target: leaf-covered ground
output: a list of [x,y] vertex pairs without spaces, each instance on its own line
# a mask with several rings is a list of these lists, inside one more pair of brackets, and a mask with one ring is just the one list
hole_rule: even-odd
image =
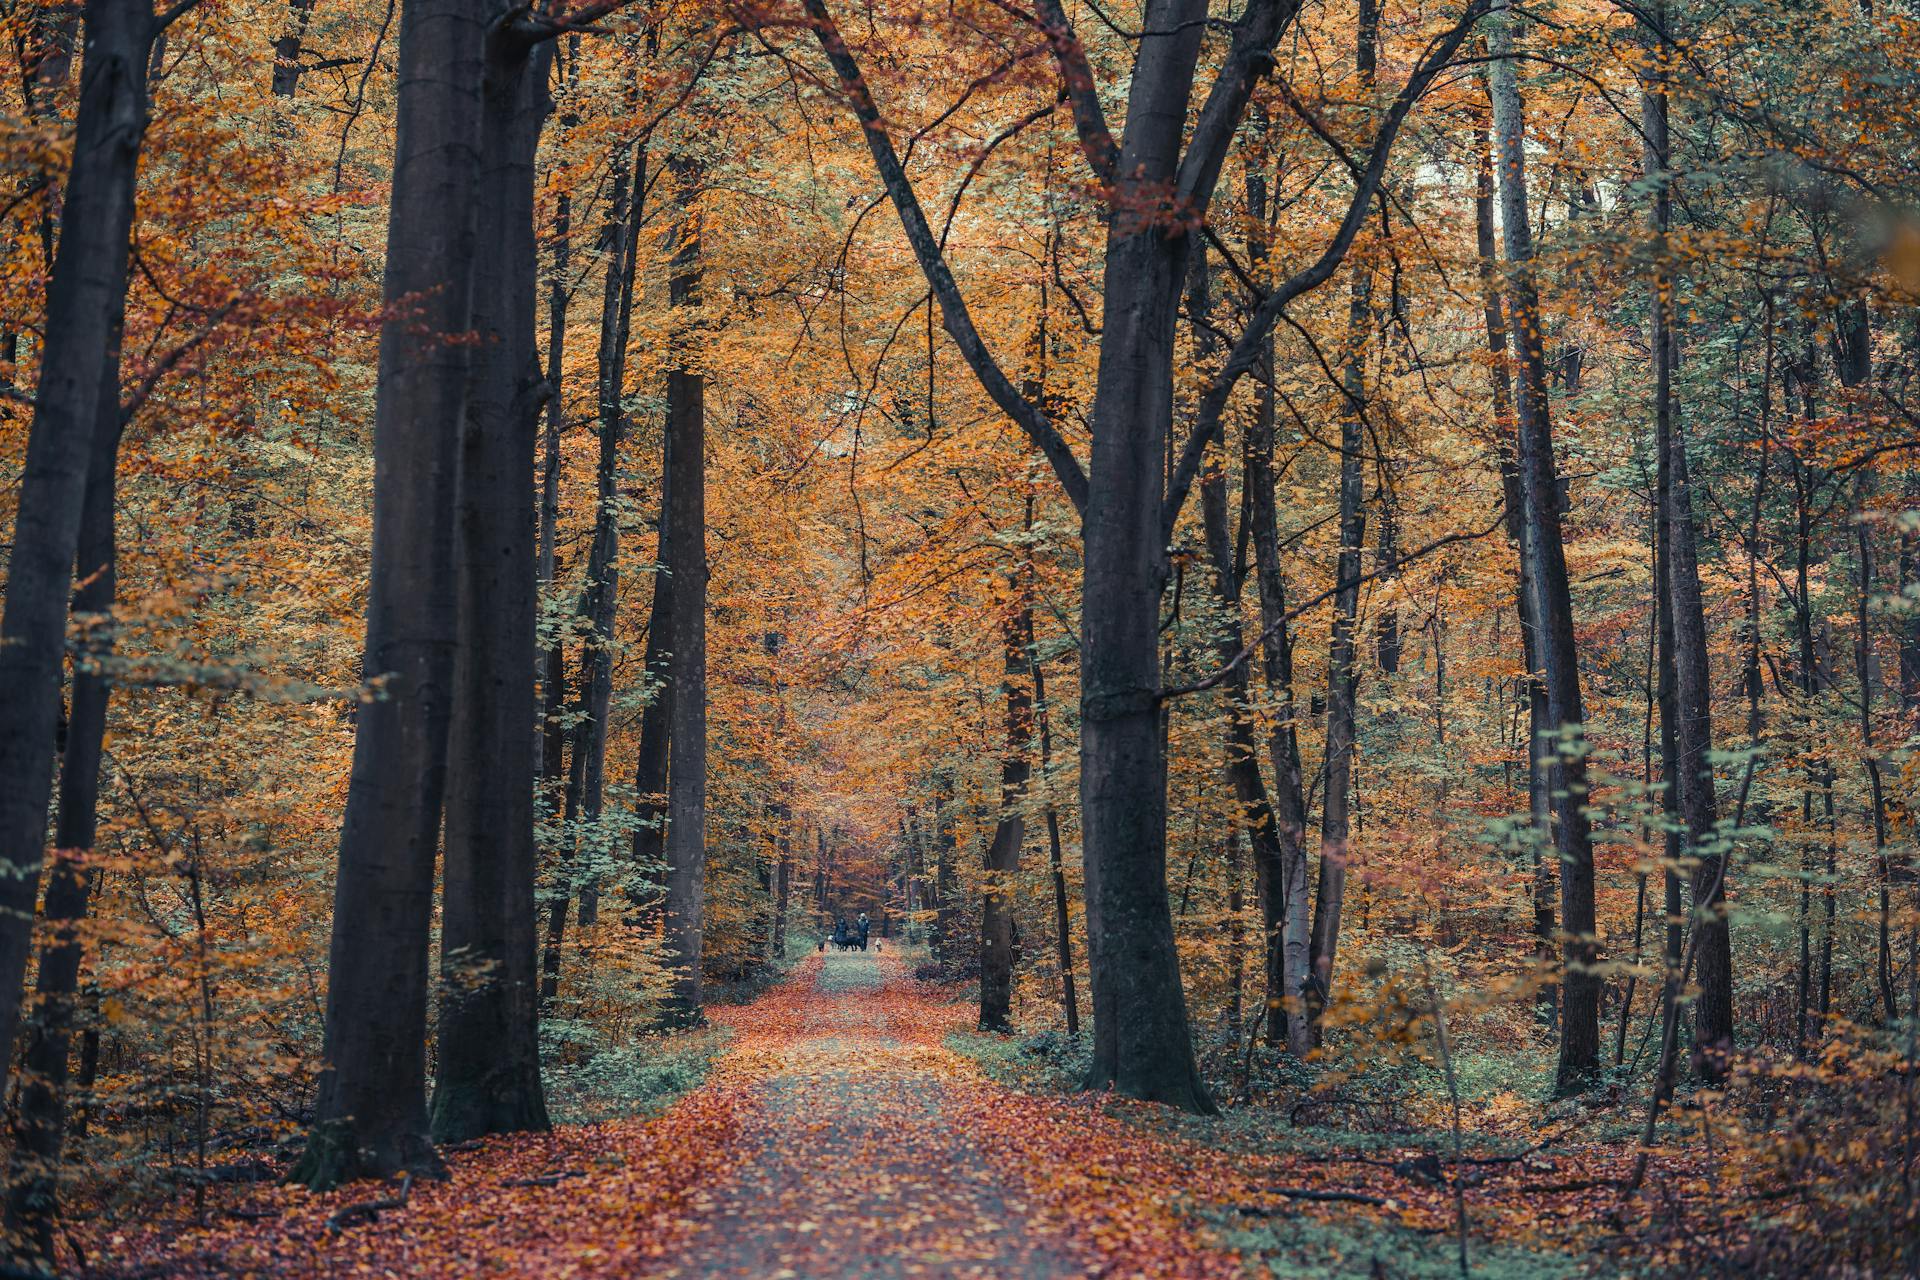
[[[892,952],[809,956],[789,980],[750,1004],[713,1011],[727,1046],[706,1082],[656,1116],[492,1141],[449,1154],[450,1180],[412,1186],[404,1204],[366,1217],[350,1208],[396,1192],[362,1185],[319,1196],[287,1185],[215,1188],[203,1213],[185,1202],[135,1225],[97,1226],[84,1247],[109,1275],[302,1276],[1192,1277],[1458,1274],[1453,1193],[1417,1168],[1246,1148],[1208,1127],[1156,1125],[1147,1111],[1096,1096],[1037,1093],[999,1083],[949,1043],[971,1012],[910,980]],[[1538,1230],[1586,1190],[1536,1163],[1489,1165],[1469,1196],[1477,1274],[1550,1275],[1570,1272],[1573,1260]]]

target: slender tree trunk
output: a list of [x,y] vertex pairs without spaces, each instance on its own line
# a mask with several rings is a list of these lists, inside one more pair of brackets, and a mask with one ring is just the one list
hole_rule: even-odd
[[1049,848],[1049,863],[1054,899],[1057,959],[1061,977],[1063,1012],[1069,1036],[1079,1033],[1079,1015],[1073,965],[1069,899],[1063,861],[1060,825],[1051,790],[1051,739],[1049,709],[1044,686],[1043,666],[1030,648],[1029,654],[1040,743],[1041,774]]
[[1507,0],[1496,0],[1488,74],[1498,161],[1501,223],[1508,269],[1509,322],[1519,359],[1517,457],[1523,513],[1523,544],[1558,766],[1556,832],[1561,868],[1564,979],[1560,1053],[1555,1090],[1563,1095],[1583,1090],[1597,1077],[1599,1058],[1597,947],[1593,854],[1587,804],[1588,787],[1583,743],[1556,741],[1563,735],[1578,735],[1584,720],[1546,382],[1543,330],[1532,264],[1533,254],[1527,197],[1524,109],[1512,55],[1513,36]]
[[[668,565],[673,589],[670,718],[672,750],[665,853],[668,872],[666,924],[675,977],[673,1017],[680,1022],[701,1020],[706,816],[706,594],[704,436],[704,375],[699,366],[694,321],[683,317],[676,326],[668,373],[667,511]],[[701,222],[697,207],[699,173],[684,163],[677,170],[684,207],[670,279],[670,307],[688,310],[699,307]]]
[[646,182],[646,150],[622,143],[616,160],[615,197],[606,232],[609,250],[598,351],[597,402],[600,448],[596,477],[596,525],[582,612],[590,626],[583,653],[581,681],[585,715],[578,726],[573,768],[579,784],[579,829],[592,833],[591,845],[575,870],[579,880],[579,923],[582,928],[597,926],[600,876],[604,849],[597,830],[603,807],[606,746],[608,742],[619,578],[618,563],[622,504],[619,491],[619,453],[626,436],[625,386],[642,196]]
[[[1309,911],[1304,789],[1295,722],[1291,636],[1286,621],[1285,581],[1278,543],[1274,464],[1276,431],[1274,394],[1271,385],[1274,357],[1271,333],[1263,337],[1254,419],[1247,434],[1243,470],[1262,629],[1262,677],[1270,695],[1277,700],[1267,746],[1275,774],[1271,800],[1279,856],[1277,868],[1266,868],[1255,858],[1256,892],[1261,904],[1268,999],[1281,998],[1280,1009],[1269,1009],[1268,1035],[1299,1057],[1311,1049],[1310,1026],[1303,1007],[1310,965]],[[1267,191],[1264,170],[1255,164],[1248,175],[1249,258],[1259,279],[1268,260]],[[1256,139],[1264,140],[1267,120],[1263,108],[1252,108]]]
[[[1305,991],[1310,1040],[1319,1043],[1323,1014],[1331,996],[1333,970],[1342,920],[1351,835],[1353,770],[1357,723],[1357,619],[1365,518],[1363,503],[1365,421],[1367,398],[1365,374],[1372,292],[1370,267],[1363,263],[1354,267],[1349,305],[1338,477],[1338,546],[1327,700],[1320,858],[1310,949],[1310,978]],[[1360,0],[1355,61],[1361,93],[1371,99],[1377,58],[1378,12],[1375,0]]]
[[1319,874],[1315,899],[1310,963],[1312,972],[1305,992],[1310,1033],[1317,1044],[1321,1021],[1332,992],[1332,975],[1343,911],[1351,832],[1353,761],[1356,744],[1357,699],[1356,634],[1365,516],[1363,501],[1365,328],[1369,321],[1370,287],[1365,266],[1356,269],[1348,316],[1349,355],[1343,377],[1347,401],[1342,414],[1338,499],[1339,542],[1328,680]]
[[84,631],[83,651],[76,657],[60,779],[54,846],[43,911],[47,929],[38,964],[32,1016],[28,1022],[16,1108],[15,1144],[8,1169],[6,1215],[10,1234],[27,1242],[41,1261],[53,1261],[59,1172],[67,1126],[67,1080],[83,950],[82,933],[97,872],[87,864],[95,845],[100,772],[111,684],[98,665],[112,653],[117,572],[116,519],[117,459],[123,431],[119,375],[124,304],[112,321],[95,420],[76,565],[79,582],[71,612]]
[[[1701,993],[1695,1004],[1696,1049],[1709,1076],[1718,1076],[1713,1061],[1732,1045],[1731,949],[1724,907],[1724,862],[1716,831],[1716,790],[1712,767],[1711,688],[1684,424],[1675,410],[1672,383],[1677,351],[1673,322],[1674,279],[1668,273],[1666,240],[1671,222],[1671,165],[1665,84],[1657,75],[1643,88],[1643,128],[1647,177],[1655,185],[1653,217],[1656,242],[1652,345],[1654,349],[1656,437],[1668,465],[1668,483],[1661,518],[1666,536],[1666,584],[1670,599],[1673,636],[1676,769],[1671,777],[1696,866],[1692,875],[1694,926],[1700,933],[1694,965]],[[1665,15],[1664,0],[1655,12]]]
[[[1551,745],[1544,737],[1550,730],[1545,689],[1540,676],[1538,628],[1533,618],[1526,556],[1517,555],[1516,606],[1526,672],[1520,686],[1529,710],[1525,746],[1533,869],[1531,887],[1536,953],[1543,972],[1554,964],[1558,931],[1558,880],[1551,815],[1550,782],[1543,754]],[[1483,297],[1483,316],[1490,360],[1490,390],[1506,513],[1506,531],[1517,552],[1524,543],[1524,515],[1516,457],[1517,440],[1509,362],[1509,329],[1500,290],[1494,210],[1495,194],[1494,167],[1489,133],[1482,128],[1477,131],[1479,163],[1475,202],[1476,238]],[[1557,1017],[1556,983],[1543,981],[1539,1003],[1541,1018],[1551,1026]]]
[[[648,699],[642,712],[635,778],[637,826],[634,837],[633,856],[637,874],[652,878],[663,873],[666,827],[666,790],[669,776],[672,690],[673,580],[664,567],[671,556],[667,514],[671,496],[670,478],[662,478],[655,571],[643,663]],[[660,894],[649,894],[649,901],[658,902]]]
[[[959,933],[959,905],[953,865],[956,848],[956,838],[953,825],[954,784],[951,774],[944,772],[936,778],[933,813],[929,816],[934,829],[935,860],[933,890],[935,916],[929,950],[935,962],[951,973],[955,961],[955,943]],[[823,895],[822,910],[829,906]]]
[[[1235,662],[1245,645],[1241,618],[1242,570],[1228,511],[1227,478],[1222,468],[1213,465],[1201,476],[1200,493],[1204,534],[1212,572],[1212,586],[1219,617],[1213,651],[1221,665],[1233,664],[1224,684],[1228,707],[1223,768],[1240,810],[1239,821],[1251,843],[1262,913],[1266,1007],[1256,1031],[1276,1043],[1285,1039],[1284,990],[1285,900],[1280,890],[1285,880],[1285,857],[1280,830],[1260,769],[1255,713],[1246,661]],[[1194,248],[1187,310],[1196,323],[1195,351],[1203,364],[1209,361],[1216,345],[1211,338],[1208,271],[1204,244]],[[1234,1021],[1237,1036],[1241,1021],[1237,1014]],[[1230,847],[1238,858],[1238,840]],[[1239,894],[1237,879],[1231,892]]]
[[540,1077],[536,970],[536,625],[539,561],[535,460],[543,398],[552,394],[536,358],[537,250],[534,225],[535,155],[549,105],[545,86],[552,50],[542,42],[537,51],[509,25],[495,24],[487,38],[473,293],[473,328],[483,344],[473,363],[463,430],[456,538],[460,646],[455,659],[446,810],[438,1034],[431,1122],[435,1141],[449,1142],[549,1126]]
[[1011,1012],[1014,971],[1014,885],[1017,880],[1025,836],[1024,803],[1032,769],[1026,756],[1032,731],[1032,696],[1018,678],[1027,672],[1032,626],[1031,607],[1022,597],[1019,608],[1002,619],[1004,659],[1002,688],[1005,702],[1005,742],[1001,765],[1000,815],[985,857],[986,883],[983,889],[980,942],[981,963],[979,1030],[1010,1033],[1013,1028]]
[[60,236],[49,282],[39,378],[17,499],[0,631],[0,1050],[0,1092],[4,1092],[20,1015],[39,884],[53,769],[68,610],[98,416],[125,291],[139,152],[146,128],[148,56],[157,25],[145,0],[89,0],[84,9],[85,50],[71,164],[64,189]]
[[443,1170],[428,1138],[425,1075],[427,969],[434,873],[445,781],[456,628],[455,501],[468,376],[468,345],[452,339],[471,328],[471,284],[487,9],[473,0],[416,0],[402,9],[397,88],[399,115],[384,289],[389,315],[382,328],[375,425],[374,545],[364,669],[382,688],[360,708],[335,895],[322,1070],[313,1130],[294,1178],[317,1188],[403,1170],[436,1175]]
[[786,958],[787,942],[787,917],[789,908],[793,865],[792,848],[792,820],[790,808],[783,803],[774,807],[775,818],[778,825],[777,842],[778,851],[774,887],[774,902],[770,949],[775,963],[783,962]]

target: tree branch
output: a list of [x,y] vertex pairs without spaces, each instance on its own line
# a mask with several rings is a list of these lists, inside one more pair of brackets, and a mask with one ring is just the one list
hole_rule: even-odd
[[1070,447],[1047,416],[1017,390],[981,339],[935,235],[900,160],[861,71],[822,0],[802,0],[814,33],[863,129],[871,155],[921,268],[941,308],[944,328],[993,402],[1023,429],[1047,459],[1076,510],[1085,513],[1088,479]]
[[1183,446],[1163,505],[1162,534],[1169,539],[1210,441],[1219,429],[1224,409],[1238,380],[1258,363],[1264,337],[1290,303],[1329,280],[1340,265],[1369,214],[1400,128],[1414,105],[1448,65],[1487,8],[1487,0],[1471,0],[1455,24],[1435,40],[1391,106],[1356,182],[1351,202],[1331,243],[1316,261],[1277,286],[1259,304],[1221,370],[1201,400],[1193,428]]

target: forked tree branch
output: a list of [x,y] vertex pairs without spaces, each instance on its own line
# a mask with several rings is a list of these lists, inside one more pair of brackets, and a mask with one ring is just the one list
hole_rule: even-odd
[[918,262],[941,308],[944,328],[994,403],[1023,429],[1047,459],[1075,509],[1084,514],[1088,492],[1087,477],[1071,449],[1044,412],[1020,393],[995,359],[978,332],[912,184],[901,163],[860,68],[822,0],[802,0],[814,33],[864,131],[870,152]]
[[1183,445],[1163,505],[1162,534],[1170,539],[1181,509],[1197,475],[1208,443],[1217,435],[1228,400],[1240,378],[1257,365],[1265,336],[1292,302],[1329,280],[1341,264],[1371,210],[1398,134],[1412,108],[1452,60],[1488,7],[1488,0],[1471,0],[1455,24],[1433,42],[1390,108],[1357,179],[1351,201],[1332,241],[1314,262],[1278,285],[1263,298],[1198,406],[1194,425]]

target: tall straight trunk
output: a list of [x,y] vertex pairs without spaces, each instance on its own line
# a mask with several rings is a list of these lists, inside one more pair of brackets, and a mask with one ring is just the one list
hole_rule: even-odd
[[[629,206],[634,177],[626,144],[617,144],[610,162],[609,212],[601,237],[605,256],[596,383],[598,443],[594,537],[589,552],[585,588],[576,604],[576,619],[584,624],[570,734],[554,732],[554,719],[549,719],[549,733],[570,747],[559,816],[564,834],[563,862],[547,895],[547,925],[542,950],[541,1004],[547,1005],[557,996],[566,929],[577,888],[583,927],[596,923],[588,908],[597,909],[597,848],[580,849],[580,827],[597,819],[601,803],[608,708],[611,703],[612,638],[618,587],[618,460],[626,422],[621,400],[631,299],[634,239]],[[558,643],[548,656],[549,700],[557,705],[565,700]],[[546,774],[558,790],[555,769]]]
[[[1520,685],[1527,702],[1526,762],[1533,871],[1531,885],[1536,953],[1543,971],[1553,965],[1558,927],[1558,882],[1550,809],[1550,783],[1543,754],[1550,746],[1542,737],[1550,731],[1545,689],[1540,676],[1538,630],[1533,618],[1526,557],[1517,555],[1516,606],[1526,673]],[[1495,184],[1490,135],[1477,128],[1478,168],[1475,202],[1476,244],[1483,296],[1483,317],[1490,360],[1490,391],[1506,514],[1506,532],[1517,552],[1524,542],[1524,522],[1516,455],[1516,431],[1509,360],[1509,331],[1500,287],[1494,211]],[[1539,1002],[1542,1018],[1551,1025],[1557,1013],[1554,982],[1542,983]]]
[[682,312],[675,325],[667,377],[667,567],[673,591],[670,714],[671,755],[665,852],[667,867],[666,929],[674,976],[673,1017],[680,1022],[701,1020],[706,823],[706,588],[704,452],[704,375],[699,365],[694,321],[684,313],[700,305],[701,220],[697,207],[698,168],[684,161],[675,166],[683,208],[669,284],[669,307]]
[[1191,240],[1184,226],[1154,212],[1176,177],[1205,13],[1204,0],[1155,0],[1143,10],[1149,34],[1139,42],[1128,99],[1127,125],[1118,153],[1104,261],[1105,320],[1096,375],[1093,441],[1084,518],[1081,756],[1081,799],[1094,1032],[1088,1087],[1111,1087],[1126,1095],[1200,1111],[1213,1109],[1194,1059],[1166,883],[1167,762],[1161,712],[1158,625],[1162,592],[1168,575],[1161,467],[1172,417],[1176,315]]
[[1014,962],[1014,919],[1013,888],[1019,872],[1026,825],[1022,810],[1031,773],[1027,752],[1032,730],[1032,695],[1019,678],[1027,673],[1032,627],[1031,607],[1022,599],[1019,607],[1002,618],[1003,645],[1004,747],[1001,763],[1000,815],[985,857],[986,882],[983,889],[980,939],[981,961],[979,1030],[1010,1033]]
[[536,959],[536,621],[540,548],[535,463],[543,397],[551,393],[536,359],[537,251],[534,223],[536,150],[548,110],[545,85],[552,53],[496,23],[487,38],[473,282],[473,329],[482,344],[472,366],[461,450],[456,546],[460,646],[455,659],[444,840],[441,964],[436,1065],[430,1120],[436,1142],[466,1141],[486,1134],[546,1129],[548,1120],[540,1077]]
[[1078,1002],[1074,975],[1069,903],[1058,814],[1052,799],[1050,767],[1052,750],[1049,708],[1045,692],[1043,666],[1030,648],[1031,676],[1034,688],[1034,702],[1038,725],[1041,772],[1049,850],[1049,864],[1053,893],[1057,961],[1060,972],[1063,1013],[1068,1033],[1077,1036],[1079,1029]]
[[596,476],[596,523],[582,613],[588,624],[580,680],[584,717],[578,726],[572,769],[577,782],[579,827],[596,833],[582,866],[578,866],[580,927],[597,925],[602,848],[596,832],[603,804],[619,582],[618,565],[620,529],[619,454],[626,435],[625,386],[642,196],[646,181],[646,153],[643,146],[632,151],[622,141],[616,159],[615,192],[606,232],[608,251],[597,359],[596,401],[600,445]]
[[[1383,487],[1376,495],[1379,507],[1377,526],[1376,560],[1380,581],[1384,584],[1389,583],[1398,576],[1399,554],[1398,522],[1392,492]],[[1397,606],[1389,599],[1381,608],[1375,631],[1376,660],[1382,675],[1393,676],[1399,672],[1403,644]]]
[[47,931],[39,956],[34,1001],[26,1030],[13,1150],[7,1176],[6,1216],[10,1235],[27,1242],[40,1260],[52,1262],[59,1172],[67,1128],[69,1066],[83,949],[81,934],[97,872],[87,864],[96,836],[100,769],[111,685],[98,664],[111,654],[117,577],[116,510],[117,461],[124,425],[119,396],[123,306],[112,322],[93,433],[76,566],[79,582],[70,610],[85,632],[83,652],[76,656],[64,751],[61,758],[53,857],[43,907]]
[[[1352,818],[1352,782],[1357,723],[1356,633],[1365,518],[1363,503],[1367,338],[1371,308],[1371,270],[1364,262],[1354,268],[1349,302],[1338,477],[1338,547],[1328,672],[1327,713],[1323,764],[1320,863],[1310,944],[1310,973],[1305,992],[1309,1039],[1318,1044],[1322,1018],[1332,992],[1332,975],[1342,921]],[[1360,0],[1355,63],[1361,97],[1370,103],[1377,61],[1378,11],[1375,0]]]
[[[1269,1010],[1269,1038],[1285,1041],[1290,1052],[1303,1056],[1311,1047],[1309,1022],[1303,1008],[1310,958],[1308,879],[1305,822],[1306,807],[1295,721],[1292,670],[1292,641],[1286,622],[1285,580],[1279,554],[1274,465],[1276,431],[1275,396],[1270,382],[1275,359],[1271,332],[1262,338],[1255,416],[1244,444],[1243,472],[1262,628],[1262,677],[1269,694],[1277,700],[1267,747],[1275,776],[1271,797],[1279,865],[1268,868],[1255,858],[1256,890],[1261,906],[1269,1001],[1279,995],[1281,1007]],[[1257,278],[1263,278],[1269,255],[1265,162],[1251,167],[1247,180],[1249,231],[1248,254]],[[1267,119],[1263,108],[1251,109],[1262,156]]]
[[4,1092],[20,1016],[40,880],[58,722],[66,624],[98,415],[125,293],[139,151],[146,130],[148,61],[157,26],[146,0],[89,0],[84,9],[85,46],[71,166],[65,183],[60,236],[48,285],[39,377],[15,512],[0,633],[0,1092]]
[[399,41],[398,124],[383,293],[389,310],[381,335],[375,426],[374,540],[364,670],[383,687],[360,707],[334,901],[322,1070],[309,1145],[293,1176],[315,1188],[404,1170],[436,1175],[443,1169],[428,1138],[425,1080],[427,970],[434,873],[445,781],[456,631],[455,508],[468,375],[468,344],[452,340],[471,329],[471,285],[487,7],[473,0],[419,0],[403,8]]
[[[955,946],[959,932],[959,902],[954,870],[956,839],[953,822],[954,784],[951,774],[944,772],[936,778],[933,810],[929,817],[934,829],[935,866],[932,886],[935,912],[929,950],[935,962],[950,970],[955,959]],[[823,895],[822,909],[828,905]]]
[[[550,592],[557,574],[557,544],[562,463],[561,440],[566,423],[565,384],[566,332],[571,299],[572,207],[570,194],[564,190],[557,195],[552,236],[553,252],[547,299],[548,343],[546,372],[547,394],[545,425],[541,443],[542,459],[536,577],[540,593]],[[564,733],[561,726],[565,685],[563,648],[556,640],[541,652],[541,721],[537,734],[542,796],[550,809],[558,810],[560,781],[564,776]],[[563,132],[578,122],[572,103],[573,73],[578,57],[577,36],[563,67],[560,93],[568,103],[559,120]]]
[[1338,494],[1338,548],[1328,673],[1319,870],[1315,896],[1306,1009],[1310,1037],[1318,1043],[1321,1021],[1332,991],[1332,973],[1342,920],[1351,834],[1353,758],[1356,746],[1357,704],[1356,633],[1365,515],[1363,503],[1364,426],[1359,405],[1364,404],[1364,331],[1368,321],[1370,292],[1363,267],[1357,270],[1349,307],[1349,354],[1343,380],[1348,401],[1342,416]]
[[[1666,535],[1666,584],[1670,599],[1674,644],[1676,769],[1672,778],[1695,864],[1691,884],[1696,941],[1695,972],[1701,990],[1694,1009],[1696,1046],[1710,1075],[1717,1075],[1713,1057],[1732,1046],[1732,964],[1729,932],[1725,914],[1725,863],[1717,836],[1717,797],[1712,765],[1711,687],[1684,421],[1676,411],[1672,386],[1677,350],[1673,316],[1674,280],[1668,271],[1667,244],[1671,220],[1671,167],[1667,93],[1658,73],[1643,86],[1642,114],[1646,175],[1653,186],[1655,251],[1652,344],[1654,354],[1656,438],[1669,466],[1666,505],[1660,515]],[[1664,38],[1666,5],[1662,0],[1655,10]]]
[[[1877,906],[1875,975],[1882,1016],[1890,1023],[1898,1017],[1894,985],[1891,933],[1891,864],[1888,853],[1889,825],[1882,762],[1875,745],[1873,701],[1879,670],[1870,624],[1869,603],[1875,580],[1874,548],[1871,523],[1865,518],[1873,490],[1873,473],[1868,469],[1859,475],[1856,487],[1855,551],[1857,583],[1855,664],[1859,693],[1860,726],[1863,762],[1867,776],[1874,843],[1878,902]],[[1871,375],[1872,338],[1869,314],[1864,304],[1857,301],[1842,305],[1836,318],[1836,363],[1842,385],[1854,393],[1866,385]]]
[[672,484],[663,479],[660,497],[659,530],[648,629],[643,660],[648,700],[642,712],[635,777],[637,827],[634,834],[633,856],[636,873],[651,877],[663,871],[666,825],[666,791],[669,773],[671,724],[673,581],[664,567],[670,555],[667,513]]
[[775,963],[785,960],[787,947],[787,918],[790,902],[793,865],[792,844],[792,817],[790,808],[783,803],[773,807],[777,830],[777,861],[774,879],[774,895],[770,950]]
[[[1584,721],[1547,390],[1543,330],[1533,266],[1533,249],[1527,199],[1524,108],[1518,85],[1508,0],[1496,0],[1488,75],[1499,171],[1500,220],[1508,269],[1509,322],[1519,359],[1517,457],[1523,513],[1523,545],[1556,758],[1557,846],[1560,855],[1564,972],[1560,1051],[1555,1090],[1563,1095],[1583,1091],[1598,1075],[1600,1047],[1594,873],[1584,746],[1576,739]],[[1576,738],[1562,749],[1561,735]]]
[[[1899,621],[1898,671],[1901,709],[1911,724],[1920,716],[1920,611],[1908,609]],[[1920,533],[1903,525],[1900,535],[1897,566],[1899,590],[1903,595],[1920,584]],[[1910,471],[1903,484],[1908,511],[1912,511],[1915,499],[1920,498],[1920,476]]]
[[[1239,825],[1245,829],[1251,845],[1262,912],[1265,1005],[1256,1034],[1263,1030],[1272,1043],[1285,1037],[1284,990],[1285,899],[1279,891],[1284,881],[1282,836],[1260,770],[1255,711],[1247,662],[1237,660],[1245,643],[1241,618],[1242,570],[1228,511],[1227,477],[1221,467],[1212,467],[1201,477],[1200,494],[1204,535],[1212,572],[1212,586],[1219,617],[1213,652],[1222,665],[1232,664],[1224,684],[1228,708],[1223,768],[1240,810]],[[1216,347],[1210,335],[1208,274],[1204,244],[1194,248],[1187,308],[1196,325],[1195,351],[1205,361]],[[1230,847],[1237,860],[1239,847],[1236,840]],[[1242,1020],[1235,1015],[1236,1036]],[[1239,894],[1237,879],[1231,893]]]

